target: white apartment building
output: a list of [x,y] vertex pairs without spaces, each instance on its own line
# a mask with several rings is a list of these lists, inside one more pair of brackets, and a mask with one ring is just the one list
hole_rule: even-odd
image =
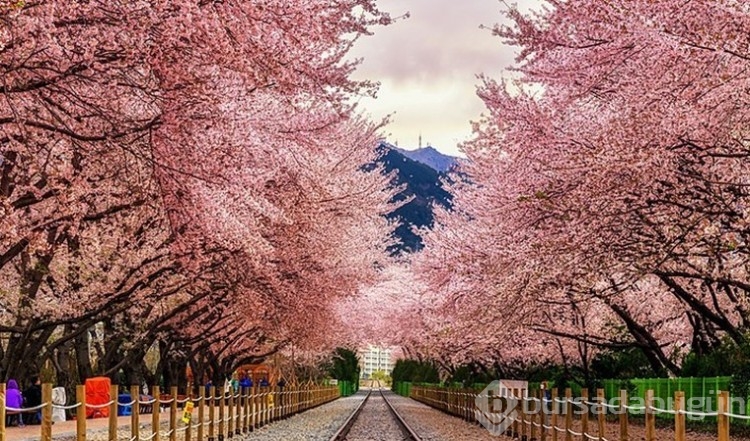
[[389,376],[393,369],[395,361],[391,361],[392,349],[370,346],[366,349],[360,350],[359,354],[360,362],[360,377],[365,379],[370,378],[373,372],[380,371],[385,371]]

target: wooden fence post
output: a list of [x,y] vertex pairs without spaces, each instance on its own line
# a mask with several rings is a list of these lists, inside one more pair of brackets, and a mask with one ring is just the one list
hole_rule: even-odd
[[234,429],[234,434],[237,435],[241,434],[242,422],[242,392],[241,387],[235,395],[234,410],[235,420]]
[[227,408],[228,418],[227,431],[228,437],[232,437],[234,434],[234,394],[233,388],[234,387],[230,386],[228,401],[228,410]]
[[301,389],[299,385],[295,386],[294,387],[294,413],[299,413],[300,393]]
[[521,411],[518,413],[521,418],[521,440],[527,439],[526,434],[530,433],[526,428],[526,424],[528,419],[526,411],[529,409],[529,397],[527,393],[524,397],[523,389],[521,390],[521,394],[518,398],[518,401],[520,404]]
[[[517,407],[518,401],[516,401],[516,417],[515,417],[512,425],[513,429],[513,436],[518,437],[520,433],[519,426],[519,419],[521,420],[521,426],[523,426],[522,418],[522,412],[518,412],[518,408]],[[508,398],[507,394],[511,394],[514,398],[518,397],[517,389],[513,389],[506,391],[506,395],[504,398],[506,408],[510,404]],[[521,418],[517,418],[520,413]]]
[[465,397],[465,389],[461,388],[457,390],[457,409],[459,418],[466,420]]
[[[279,415],[280,419],[285,419],[287,415],[286,416],[287,396],[287,392],[286,394],[287,388],[285,387],[279,387],[278,398],[279,411]],[[326,394],[327,396],[327,391]]]
[[215,441],[215,426],[214,422],[215,418],[215,386],[210,386],[209,389],[207,398],[209,407],[208,441]]
[[6,441],[6,427],[5,423],[6,419],[6,408],[5,404],[6,398],[6,383],[0,383],[0,441]]
[[629,441],[628,432],[628,410],[626,407],[628,404],[628,396],[626,390],[620,390],[620,413],[619,417],[620,427],[620,441]]
[[192,428],[194,423],[194,419],[192,416],[193,410],[195,406],[193,398],[193,389],[192,385],[189,381],[186,390],[187,393],[186,396],[187,401],[185,403],[183,409],[183,413],[189,408],[187,403],[191,403],[192,407],[190,411],[189,417],[185,427],[184,436],[184,441],[191,441],[192,435]]
[[297,412],[297,405],[298,387],[294,385],[289,387],[289,405],[290,403],[289,414],[290,416],[296,414]]
[[253,432],[256,426],[255,420],[256,416],[255,417],[256,411],[256,386],[254,383],[250,388],[250,409],[249,432]]
[[453,393],[451,389],[449,387],[446,391],[446,398],[445,396],[446,402],[446,406],[445,404],[446,409],[445,412],[450,415],[452,412],[452,397]]
[[265,402],[264,387],[258,386],[256,392],[257,396],[256,397],[256,428],[262,427],[264,423],[264,416],[265,408],[264,404]]
[[565,413],[565,441],[572,441],[572,416],[573,411],[572,400],[572,392],[571,388],[565,388],[565,401],[564,405]]
[[160,391],[159,386],[152,386],[152,395],[154,402],[152,405],[152,429],[153,441],[159,441],[160,437],[160,397]]
[[265,407],[266,403],[265,392],[265,387],[259,386],[257,390],[257,427],[263,427],[265,423]]
[[604,389],[599,388],[601,389],[597,389],[597,396],[598,410],[597,414],[598,430],[598,441],[605,441],[605,421],[607,409],[606,404],[606,399]]
[[219,393],[220,397],[219,401],[218,418],[219,418],[218,425],[218,435],[217,437],[218,441],[224,441],[225,427],[225,403],[224,403],[226,396],[225,392],[225,388],[222,387]]
[[[487,391],[487,402],[489,405],[490,411],[490,415],[495,415],[495,391],[491,389]],[[438,400],[440,397],[439,393],[438,391],[434,391],[434,395],[438,397]],[[435,407],[437,404],[439,407],[439,402],[434,403],[430,406]]]
[[131,439],[134,441],[140,441],[140,429],[139,416],[140,412],[139,395],[139,386],[133,384],[130,389],[131,401],[134,401],[131,408]]
[[197,437],[197,441],[203,441],[204,437],[204,424],[206,400],[205,393],[205,389],[203,386],[199,386],[198,391],[198,400],[197,398],[198,406],[198,416]]
[[262,426],[266,426],[269,422],[269,416],[270,408],[269,404],[270,396],[269,387],[265,386],[267,387],[263,387],[263,392],[261,401],[262,411]]
[[686,431],[685,418],[685,414],[683,413],[685,409],[685,400],[683,391],[675,391],[674,396],[675,425],[675,441],[685,441]]
[[177,427],[177,401],[178,387],[173,385],[170,389],[171,401],[170,405],[169,428],[170,433],[169,438],[170,441],[176,441],[177,435],[176,429]]
[[588,437],[589,415],[589,410],[590,410],[588,402],[589,402],[589,392],[587,388],[583,388],[581,391],[581,409],[583,410],[581,416],[581,431],[582,433],[581,437],[581,441],[587,441]]
[[552,412],[551,416],[552,436],[552,441],[558,441],[557,421],[558,407],[557,399],[558,397],[558,389],[553,387],[551,395],[551,406],[552,404],[551,412]]
[[76,402],[81,404],[76,408],[76,425],[77,441],[86,441],[86,398],[85,385],[76,385]]
[[547,389],[545,388],[544,390],[540,390],[540,406],[541,411],[540,418],[540,437],[541,441],[547,441],[547,430],[544,425],[548,425],[548,420],[547,403],[545,403],[546,397],[546,393]]
[[467,421],[466,400],[466,390],[462,388],[460,389],[459,390],[459,395],[458,402],[460,418],[466,421]]
[[235,435],[241,435],[242,431],[242,410],[243,406],[242,395],[242,388],[240,388],[235,398]]
[[[532,393],[527,396],[527,407],[529,410],[529,414],[530,430],[529,439],[537,440],[537,432],[536,421],[539,420],[540,401],[536,401],[540,395],[541,391],[535,389]],[[534,403],[534,407],[532,411],[530,408],[532,403]]]
[[718,397],[718,403],[717,407],[718,415],[717,419],[718,425],[718,441],[729,441],[729,431],[730,427],[728,415],[726,415],[729,411],[729,391],[720,391]]
[[654,401],[654,391],[650,389],[646,391],[645,407],[645,425],[646,423],[645,431],[646,441],[655,441],[655,413],[653,409]]
[[269,403],[269,422],[273,422],[278,419],[279,401],[277,392],[275,386],[269,386],[269,396],[271,397]]
[[256,387],[256,399],[255,397],[256,405],[256,422],[255,429],[262,427],[264,425],[265,405],[266,400],[265,397],[265,388],[260,386]]
[[[44,383],[42,386],[42,403],[45,405],[42,409],[41,434],[41,441],[52,441],[52,405],[51,401],[52,397],[52,384],[48,383]],[[23,415],[22,412],[19,416],[19,422]]]
[[248,387],[244,387],[240,390],[242,390],[244,395],[244,399],[242,403],[243,408],[242,429],[242,433],[248,433],[248,418],[249,414],[248,407],[250,396],[250,391]]
[[111,404],[109,405],[108,426],[108,437],[109,441],[117,441],[117,426],[118,396],[119,390],[118,385],[112,385],[111,383],[109,392],[110,400]]
[[260,428],[264,425],[265,403],[265,396],[264,387],[258,386],[257,390],[256,403],[257,404],[256,411],[257,414],[256,419],[256,428]]

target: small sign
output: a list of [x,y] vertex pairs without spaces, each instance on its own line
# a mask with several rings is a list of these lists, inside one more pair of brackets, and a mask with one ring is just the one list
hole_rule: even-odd
[[187,401],[184,410],[182,418],[182,420],[185,424],[189,424],[191,420],[193,408],[194,408],[194,403],[191,401]]

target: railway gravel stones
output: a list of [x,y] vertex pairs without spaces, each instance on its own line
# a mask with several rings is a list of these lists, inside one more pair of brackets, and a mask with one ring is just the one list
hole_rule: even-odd
[[[341,398],[334,401],[292,416],[287,419],[271,423],[251,433],[233,436],[224,440],[247,441],[328,441],[365,397],[367,391],[362,391],[350,397]],[[87,436],[87,441],[107,441],[109,437],[107,429],[102,429],[95,431],[88,431]],[[121,426],[118,430],[117,440],[131,440],[130,426]],[[140,432],[141,440],[149,439],[152,433],[150,423],[142,423]],[[53,437],[54,441],[76,441],[76,436],[72,434],[59,434]],[[168,433],[168,422],[164,421],[160,426],[161,441],[169,440]],[[176,436],[177,441],[181,441],[185,439],[183,431],[177,431]],[[38,441],[38,436],[22,441]],[[196,433],[194,428],[191,439],[196,440]],[[208,439],[207,427],[203,441]]]
[[349,416],[366,396],[366,391],[361,391],[354,395],[338,399],[332,402],[293,416],[285,420],[275,422],[251,433],[243,438],[232,438],[237,440],[258,441],[328,441],[344,423]]
[[404,439],[403,432],[396,419],[388,408],[386,402],[379,392],[374,391],[364,406],[357,419],[346,437],[347,441],[399,441]]
[[388,399],[405,421],[424,441],[452,441],[461,440],[484,441],[510,441],[510,438],[493,436],[483,427],[475,424],[471,424],[458,418],[448,415],[414,400],[402,397],[391,392],[386,392]]

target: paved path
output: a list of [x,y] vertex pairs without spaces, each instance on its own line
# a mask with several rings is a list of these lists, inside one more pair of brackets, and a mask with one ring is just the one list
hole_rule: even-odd
[[[41,425],[27,425],[23,427],[6,427],[6,441],[31,441],[40,439],[41,429]],[[76,420],[69,420],[67,421],[57,421],[52,426],[52,432],[53,438],[62,436],[66,437],[75,436],[76,432]],[[87,433],[91,433],[97,431],[104,431],[108,430],[109,418],[86,419]],[[139,420],[141,426],[147,425],[150,427],[152,414],[141,414]],[[118,427],[130,426],[131,416],[118,417]],[[159,421],[164,422],[169,420],[169,412],[161,412]]]

